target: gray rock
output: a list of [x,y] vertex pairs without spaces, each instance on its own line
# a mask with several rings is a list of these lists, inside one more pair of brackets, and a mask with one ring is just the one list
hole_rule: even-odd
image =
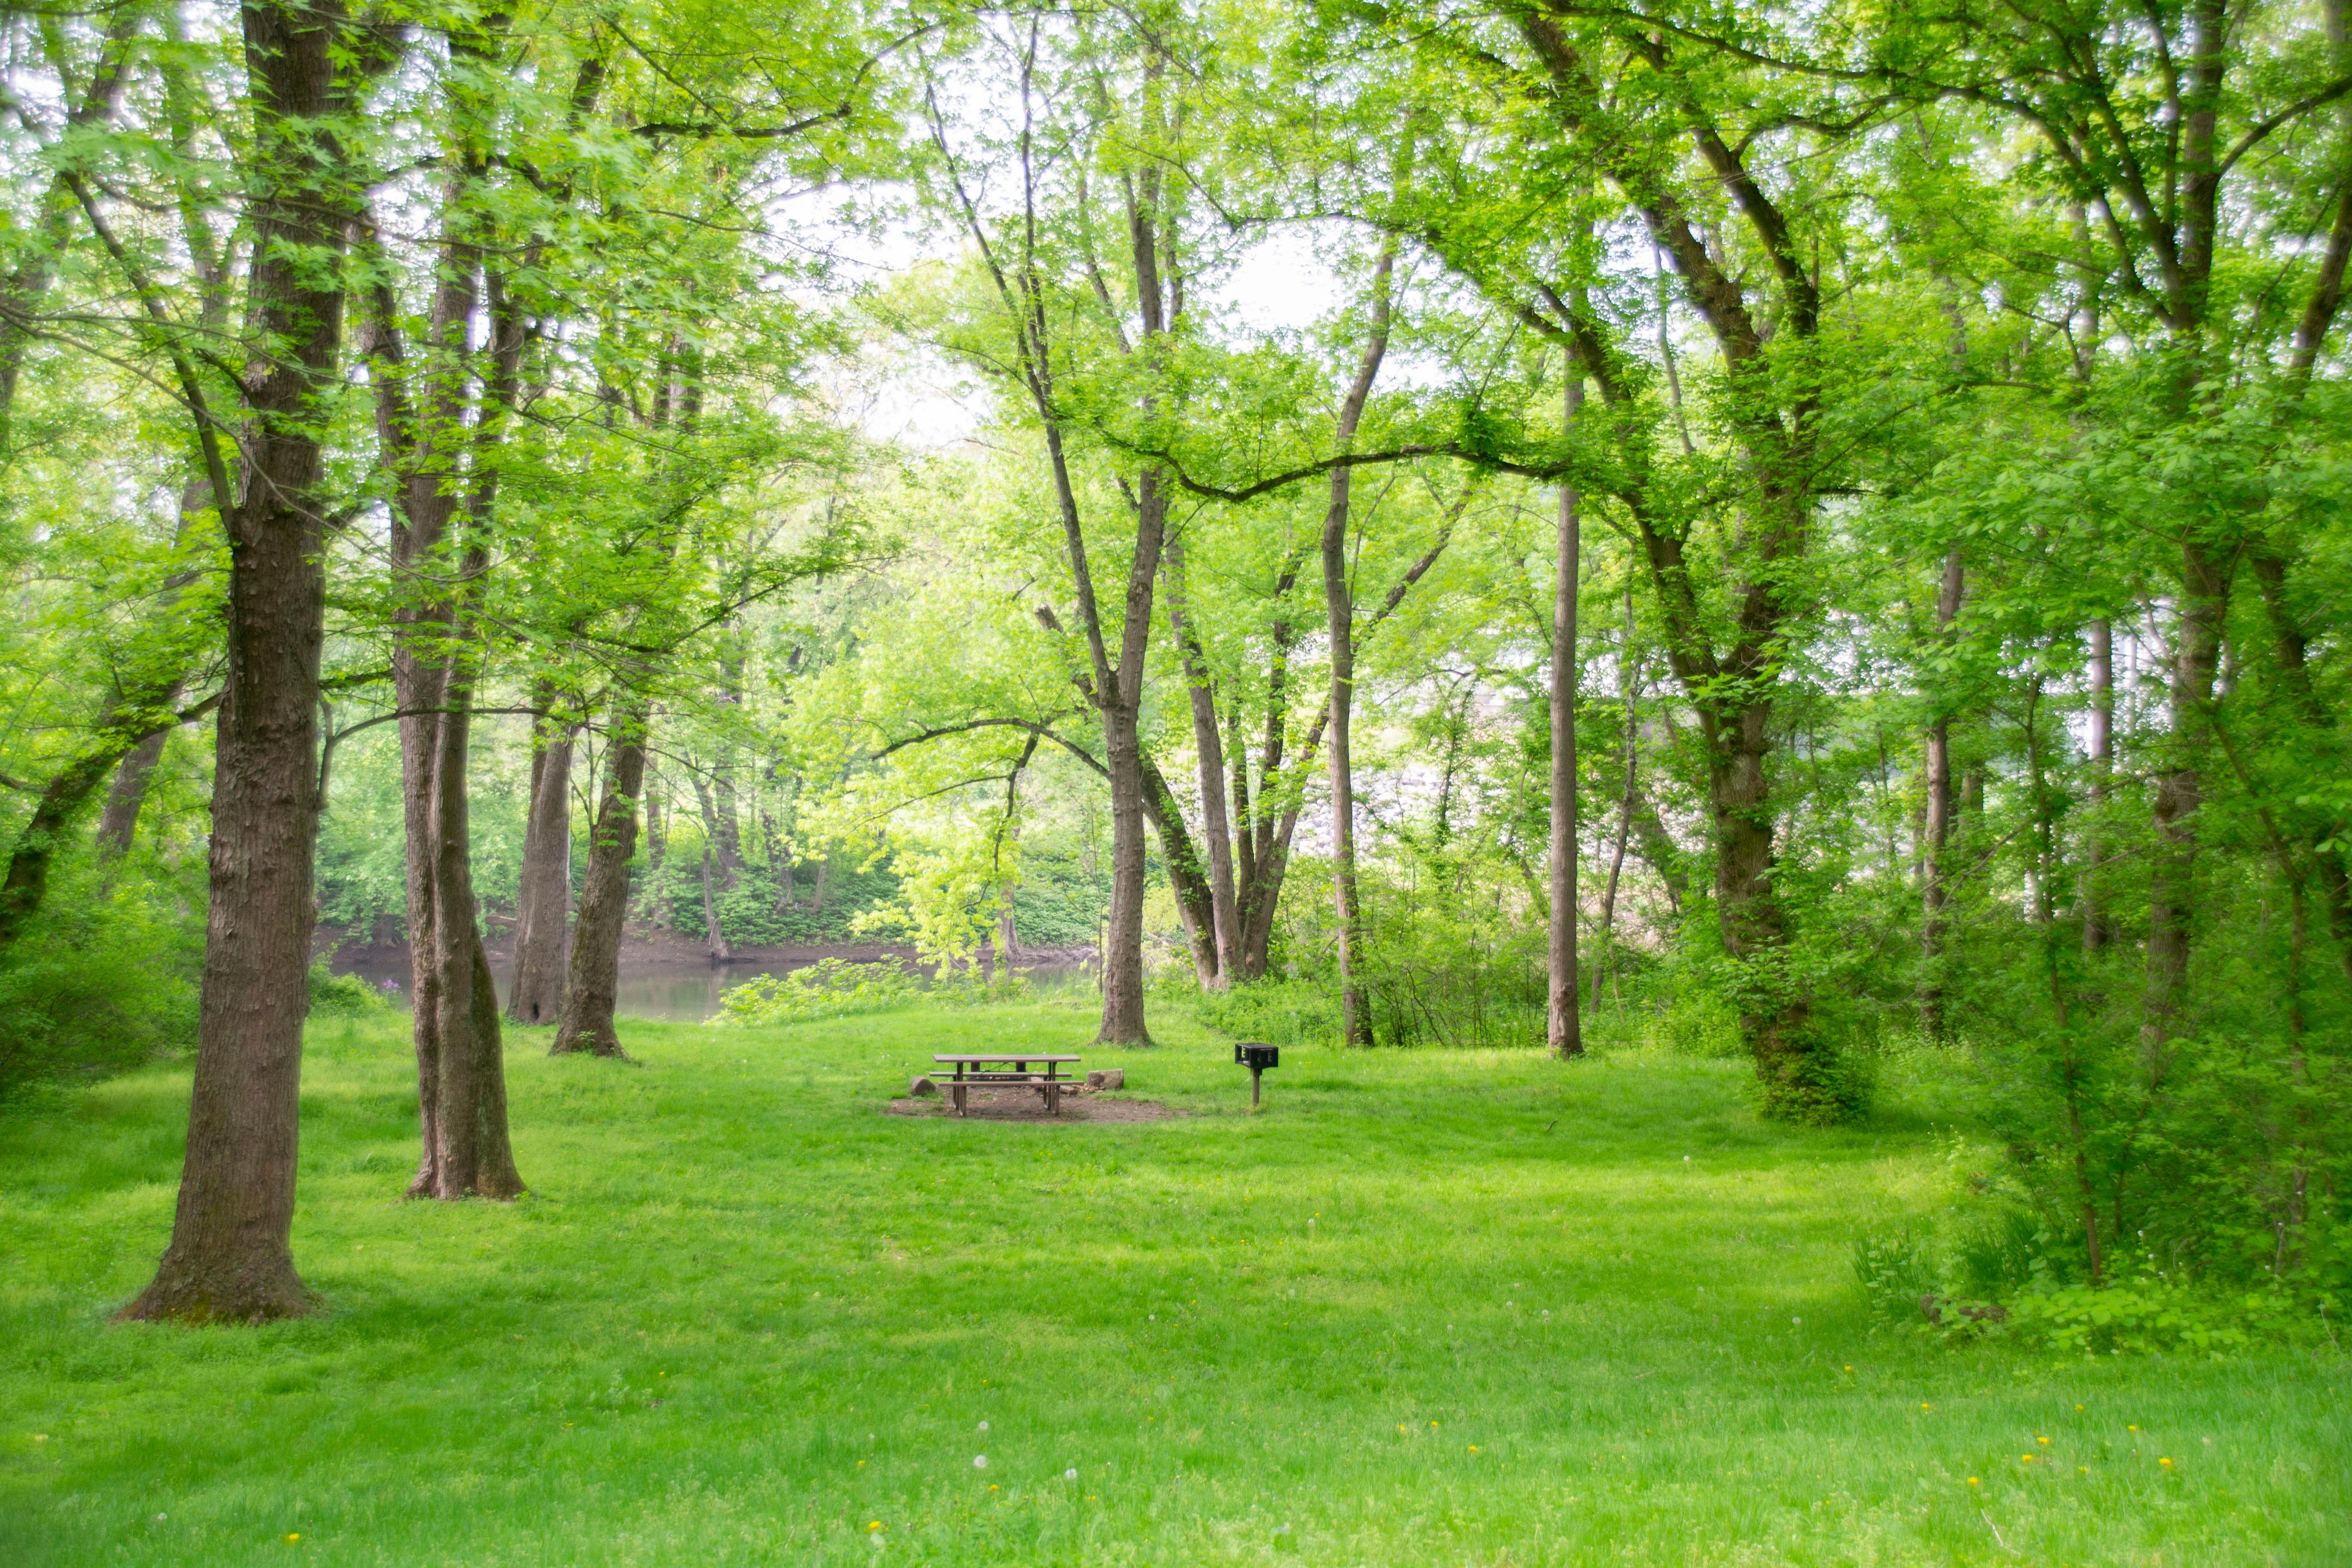
[[1124,1089],[1124,1069],[1094,1069],[1087,1072],[1085,1079],[1087,1088],[1095,1090],[1117,1090]]
[[929,1076],[917,1076],[911,1080],[908,1092],[910,1098],[938,1097],[941,1091],[939,1087]]

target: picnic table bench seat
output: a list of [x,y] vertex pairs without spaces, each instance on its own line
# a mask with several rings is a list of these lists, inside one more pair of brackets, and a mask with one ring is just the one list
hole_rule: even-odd
[[[939,1086],[946,1090],[958,1116],[966,1115],[966,1095],[970,1087],[1015,1086],[1037,1088],[1051,1115],[1058,1115],[1062,1092],[1080,1086],[1077,1079],[1060,1076],[1060,1066],[1080,1062],[1078,1055],[1011,1052],[933,1055],[935,1064],[952,1066],[955,1073]],[[1043,1073],[1030,1070],[1030,1063],[1043,1064]]]

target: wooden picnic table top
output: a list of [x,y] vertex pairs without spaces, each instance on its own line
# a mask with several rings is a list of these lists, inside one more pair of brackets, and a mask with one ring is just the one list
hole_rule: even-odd
[[1011,1051],[982,1054],[935,1054],[932,1059],[940,1063],[1033,1062],[1074,1063],[1082,1060],[1080,1056]]

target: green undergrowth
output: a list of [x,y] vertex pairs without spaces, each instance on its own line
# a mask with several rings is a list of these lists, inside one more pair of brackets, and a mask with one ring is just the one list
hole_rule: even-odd
[[[737,1029],[625,1025],[635,1065],[542,1055],[542,1032],[514,1030],[509,1058],[516,1150],[532,1194],[515,1205],[402,1203],[415,1155],[413,1058],[396,1016],[314,1018],[306,1066],[297,1258],[322,1312],[257,1331],[110,1326],[106,1316],[141,1286],[168,1230],[187,1089],[185,1068],[142,1071],[12,1110],[0,1131],[0,1563],[10,1564],[640,1565],[824,1564],[2334,1564],[2352,1558],[2352,1406],[2343,1359],[2315,1350],[2081,1357],[1892,1332],[1854,1280],[1853,1238],[1923,1217],[1945,1190],[1929,1083],[1895,1077],[1864,1126],[1806,1131],[1759,1121],[1742,1063],[1637,1050],[1564,1066],[1529,1051],[1340,1052],[1287,1045],[1256,1117],[1223,1038],[1161,1007],[1152,1051],[1094,1049],[1084,1002],[1025,1002]],[[883,1114],[934,1051],[1055,1047],[1127,1069],[1131,1093],[1189,1113],[1143,1123],[983,1123]]]

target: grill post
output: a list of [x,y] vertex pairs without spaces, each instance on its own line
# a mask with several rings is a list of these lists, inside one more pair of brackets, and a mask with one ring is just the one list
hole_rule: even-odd
[[1261,1078],[1263,1071],[1279,1066],[1279,1051],[1277,1047],[1261,1042],[1240,1042],[1234,1046],[1234,1059],[1237,1064],[1248,1066],[1252,1076],[1252,1108],[1254,1111],[1261,1108]]

